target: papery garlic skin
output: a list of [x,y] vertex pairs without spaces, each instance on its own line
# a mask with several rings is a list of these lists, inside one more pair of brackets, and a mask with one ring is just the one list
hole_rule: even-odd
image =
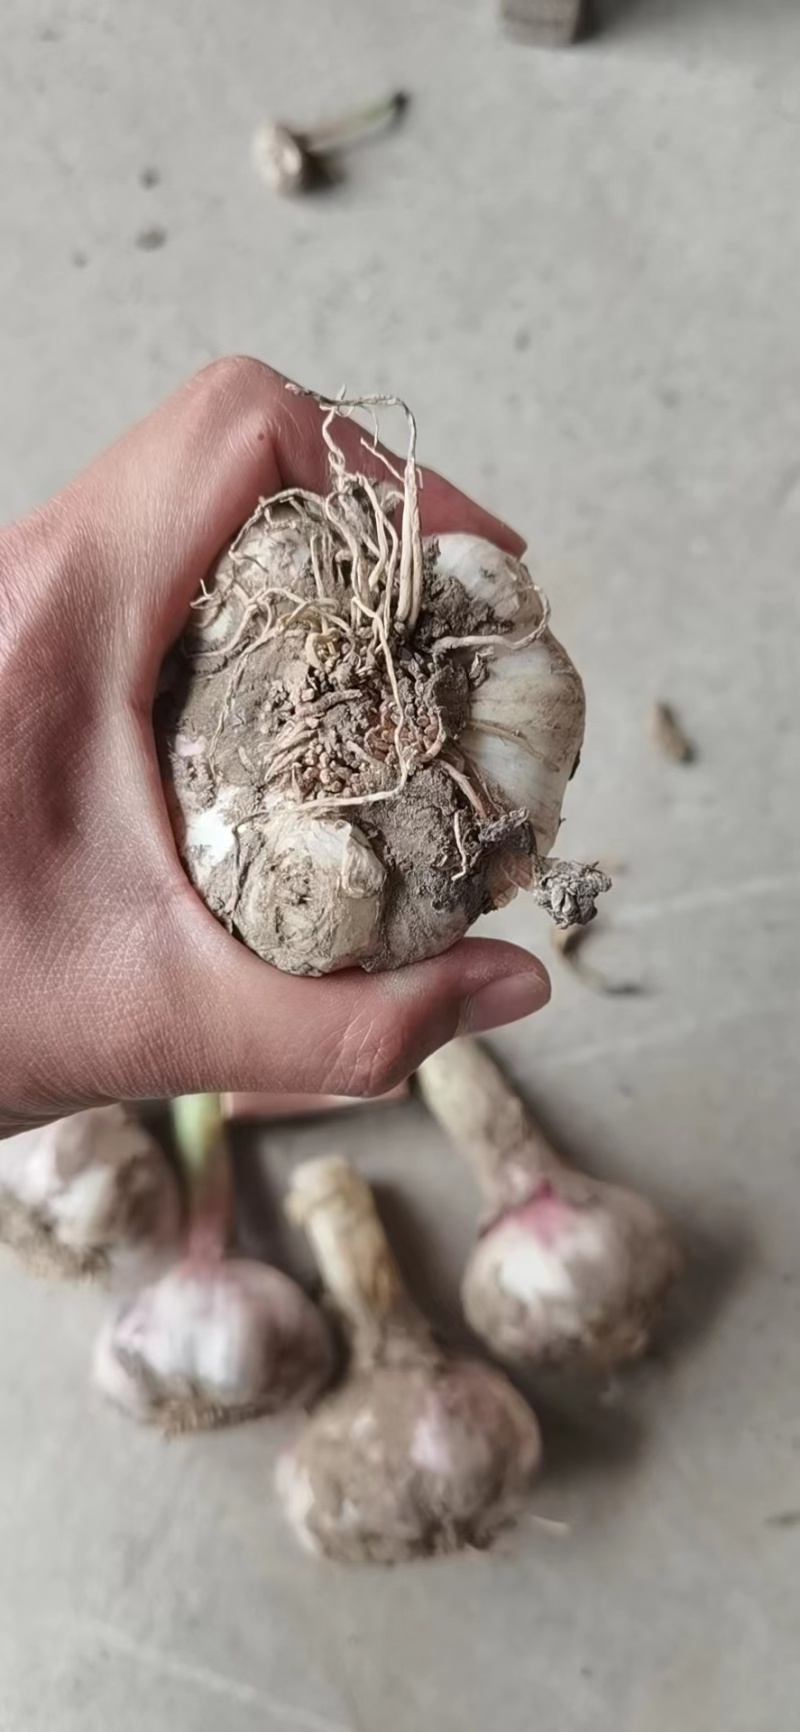
[[0,1238],[17,1250],[27,1264],[42,1273],[73,1277],[111,1273],[118,1285],[153,1276],[174,1253],[182,1226],[182,1205],[176,1177],[160,1146],[124,1105],[114,1105],[82,1112],[0,1142]]
[[335,1365],[332,1336],[320,1312],[296,1284],[277,1270],[247,1259],[229,1258],[203,1264],[188,1258],[123,1306],[106,1322],[95,1348],[94,1381],[104,1395],[139,1421],[157,1424],[167,1433],[217,1427],[308,1403],[330,1379]]
[[472,695],[469,723],[460,736],[459,745],[507,809],[523,808],[529,815],[539,856],[548,855],[556,842],[566,786],[576,767],[585,727],[585,699],[582,681],[566,653],[548,629],[529,646],[514,651],[513,641],[530,633],[541,621],[542,604],[523,567],[488,541],[467,535],[449,534],[438,537],[438,571],[457,580],[470,598],[488,605],[502,623],[511,627],[506,647],[496,644],[484,681]]
[[248,876],[237,910],[237,931],[246,942],[255,937],[261,957],[280,966],[290,952],[297,973],[317,975],[368,960],[374,951],[380,926],[386,872],[361,831],[341,817],[318,818],[285,806],[262,826],[263,850],[261,870]]

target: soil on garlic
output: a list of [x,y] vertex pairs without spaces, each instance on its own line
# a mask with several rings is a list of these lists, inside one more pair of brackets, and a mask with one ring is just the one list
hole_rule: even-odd
[[[258,915],[249,899],[264,871],[262,839],[249,818],[277,794],[301,804],[323,795],[349,804],[321,816],[343,817],[363,834],[386,872],[380,935],[364,967],[375,970],[427,957],[445,949],[502,899],[491,866],[502,857],[530,855],[535,842],[524,812],[478,814],[454,775],[439,760],[419,762],[443,740],[457,742],[468,720],[470,693],[486,677],[483,663],[434,656],[433,646],[444,637],[507,635],[510,627],[468,596],[459,583],[436,570],[437,544],[429,541],[424,550],[425,601],[411,638],[398,628],[391,639],[397,685],[404,713],[403,744],[418,762],[398,799],[370,799],[396,785],[396,705],[384,661],[368,620],[358,629],[354,654],[325,664],[324,652],[315,651],[320,666],[309,661],[303,641],[278,636],[241,654],[203,651],[195,661],[180,653],[171,662],[156,721],[173,795],[173,818],[180,839],[182,811],[211,814],[201,891],[212,911],[261,955],[275,951],[275,934],[258,939]],[[293,909],[304,908],[314,893],[313,873],[303,856],[282,864],[282,905],[276,918],[291,930]],[[214,863],[213,814],[222,790],[232,791],[225,805],[226,823],[237,829],[237,847]],[[314,602],[314,573],[305,569],[291,578],[294,594]],[[337,599],[346,615],[350,595],[343,583]],[[240,928],[241,909],[247,909],[246,930]],[[192,876],[192,852],[185,852],[186,865]],[[313,734],[302,731],[313,718]]]
[[147,1275],[169,1255],[179,1236],[182,1208],[176,1177],[160,1146],[124,1106],[114,1105],[82,1112],[0,1142],[0,1241],[14,1251],[33,1274],[70,1279]]
[[278,1465],[277,1482],[287,1513],[305,1547],[342,1563],[391,1564],[463,1550],[488,1548],[519,1514],[539,1464],[540,1446],[535,1419],[517,1392],[492,1368],[464,1359],[447,1360],[433,1350],[418,1363],[378,1367],[354,1378],[319,1406],[305,1433]]

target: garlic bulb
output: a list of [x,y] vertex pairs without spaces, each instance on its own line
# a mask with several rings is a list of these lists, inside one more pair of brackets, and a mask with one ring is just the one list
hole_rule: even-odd
[[373,971],[420,960],[450,947],[478,917],[528,885],[561,925],[592,918],[595,896],[609,885],[602,872],[546,859],[557,837],[566,785],[577,765],[584,730],[584,696],[579,674],[548,628],[549,607],[523,565],[485,540],[454,534],[423,540],[419,532],[413,440],[405,472],[401,535],[392,520],[398,489],[345,472],[329,424],[347,405],[330,408],[325,424],[332,465],[331,493],[325,498],[295,489],[262,503],[211,572],[166,680],[156,722],[174,831],[188,874],[212,911],[259,955],[291,973],[319,974],[356,963]]
[[334,1365],[332,1338],[320,1312],[293,1281],[275,1269],[243,1258],[195,1259],[190,1255],[107,1319],[95,1348],[94,1381],[103,1394],[137,1420],[158,1425],[168,1433],[227,1425],[309,1402],[331,1378]]
[[0,1142],[0,1238],[18,1252],[27,1264],[42,1273],[74,1277],[111,1273],[120,1282],[154,1272],[172,1253],[181,1229],[181,1201],[175,1175],[158,1143],[124,1106],[114,1105],[82,1112]]
[[220,1096],[182,1096],[172,1107],[175,1135],[190,1194],[189,1232],[181,1259],[169,1271],[116,1309],[103,1327],[94,1352],[94,1381],[103,1394],[137,1421],[157,1424],[168,1433],[230,1424],[307,1402],[329,1381],[335,1364],[332,1336],[320,1312],[294,1282],[274,1268],[226,1254],[232,1219],[233,1177]]
[[487,1204],[487,1221],[463,1275],[462,1295],[466,1317],[476,1332],[500,1358],[514,1363],[556,1365],[580,1362],[605,1370],[646,1351],[668,1291],[680,1271],[682,1259],[667,1224],[649,1200],[626,1188],[606,1184],[564,1167],[486,1050],[473,1040],[459,1040],[425,1061],[418,1076],[424,1100],[474,1170]]
[[305,1549],[339,1561],[391,1563],[488,1544],[519,1512],[540,1464],[541,1446],[537,1420],[503,1375],[477,1361],[444,1355],[405,1292],[366,1184],[347,1162],[334,1158],[309,1162],[295,1171],[288,1203],[290,1214],[307,1231],[326,1285],[342,1317],[352,1343],[353,1367],[344,1387],[322,1400],[300,1437],[280,1459],[275,1482],[287,1517]]

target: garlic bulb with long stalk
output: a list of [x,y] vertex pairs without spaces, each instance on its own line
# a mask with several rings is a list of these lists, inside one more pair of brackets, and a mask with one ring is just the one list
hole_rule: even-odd
[[180,1193],[175,1175],[159,1144],[128,1108],[117,1104],[85,1111],[0,1141],[0,1240],[10,1246],[36,1272],[70,1278],[110,1275],[121,1284],[156,1272],[173,1253],[182,1229]]
[[645,1351],[670,1286],[680,1272],[682,1258],[665,1220],[649,1201],[631,1190],[597,1181],[564,1166],[486,1049],[470,1038],[451,1043],[424,1063],[418,1075],[423,1098],[472,1168],[487,1204],[487,1221],[465,1271],[461,1294],[468,1322],[499,1357],[513,1363],[558,1366],[578,1361],[606,1370]]
[[331,1377],[334,1366],[333,1340],[324,1318],[296,1283],[275,1269],[255,1261],[226,1255],[231,1221],[232,1181],[219,1095],[182,1097],[173,1107],[176,1134],[192,1197],[188,1242],[180,1262],[108,1318],[95,1348],[94,1378],[102,1393],[140,1422],[155,1423],[168,1433],[232,1424],[310,1401]]
[[332,428],[336,417],[396,399],[378,397],[322,404],[331,478],[327,497],[292,488],[262,502],[218,561],[195,604],[192,621],[165,676],[157,723],[173,827],[188,874],[214,913],[261,957],[292,973],[322,974],[354,963],[375,971],[419,960],[449,948],[476,919],[527,886],[561,925],[587,921],[609,880],[598,870],[548,858],[557,837],[565,788],[577,766],[584,729],[584,694],[579,674],[549,629],[549,604],[522,563],[485,541],[457,533],[422,539],[413,417],[405,470],[379,482],[347,471]]
[[471,1547],[485,1547],[518,1512],[537,1472],[542,1448],[535,1416],[502,1374],[474,1360],[446,1355],[436,1344],[427,1325],[406,1294],[365,1181],[344,1159],[313,1160],[295,1170],[287,1205],[291,1218],[305,1228],[326,1286],[344,1322],[352,1347],[352,1368],[343,1388],[322,1400],[297,1442],[280,1458],[276,1484],[288,1518],[305,1548],[338,1561],[391,1563]]

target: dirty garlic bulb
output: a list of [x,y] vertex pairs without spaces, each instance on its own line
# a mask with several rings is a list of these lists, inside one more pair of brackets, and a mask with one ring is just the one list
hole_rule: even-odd
[[312,1161],[295,1170],[287,1205],[291,1218],[306,1230],[326,1286],[342,1318],[351,1343],[353,1365],[343,1387],[321,1401],[299,1439],[281,1456],[275,1481],[286,1515],[306,1550],[341,1562],[386,1564],[488,1544],[519,1513],[539,1466],[541,1449],[538,1425],[528,1406],[500,1373],[474,1360],[445,1355],[405,1292],[366,1183],[345,1160],[333,1158]]
[[680,1272],[682,1259],[665,1220],[649,1201],[633,1191],[591,1179],[563,1165],[487,1051],[474,1040],[462,1038],[425,1061],[418,1075],[424,1100],[472,1168],[487,1202],[487,1220],[463,1277],[462,1296],[467,1321],[497,1356],[512,1363],[558,1366],[579,1362],[605,1371],[646,1351],[668,1290]]
[[181,1230],[181,1200],[176,1178],[160,1146],[127,1108],[119,1104],[83,1111],[0,1142],[0,1236],[35,1272],[71,1278],[111,1275],[120,1284],[156,1271],[173,1252]]
[[[598,870],[547,858],[558,833],[566,785],[577,766],[584,729],[584,694],[579,674],[548,628],[549,606],[523,564],[485,540],[458,534],[420,537],[413,425],[402,487],[346,472],[330,424],[355,405],[327,405],[323,429],[331,455],[331,492],[324,497],[292,489],[262,503],[218,561],[194,607],[193,620],[165,677],[157,724],[172,822],[188,875],[213,912],[259,955],[290,973],[317,974],[356,964],[374,971],[421,960],[452,946],[481,914],[503,905],[524,885],[563,926],[592,919],[595,898],[610,882]],[[393,520],[402,499],[402,528]]]
[[189,1179],[192,1205],[188,1242],[180,1260],[157,1281],[149,1285],[109,1316],[95,1344],[94,1382],[107,1398],[140,1422],[157,1424],[166,1434],[227,1425],[308,1402],[329,1381],[334,1368],[333,1341],[325,1320],[298,1285],[280,1272],[257,1261],[226,1255],[231,1216],[231,1179],[218,1096],[193,1096],[174,1103],[176,1132]]

